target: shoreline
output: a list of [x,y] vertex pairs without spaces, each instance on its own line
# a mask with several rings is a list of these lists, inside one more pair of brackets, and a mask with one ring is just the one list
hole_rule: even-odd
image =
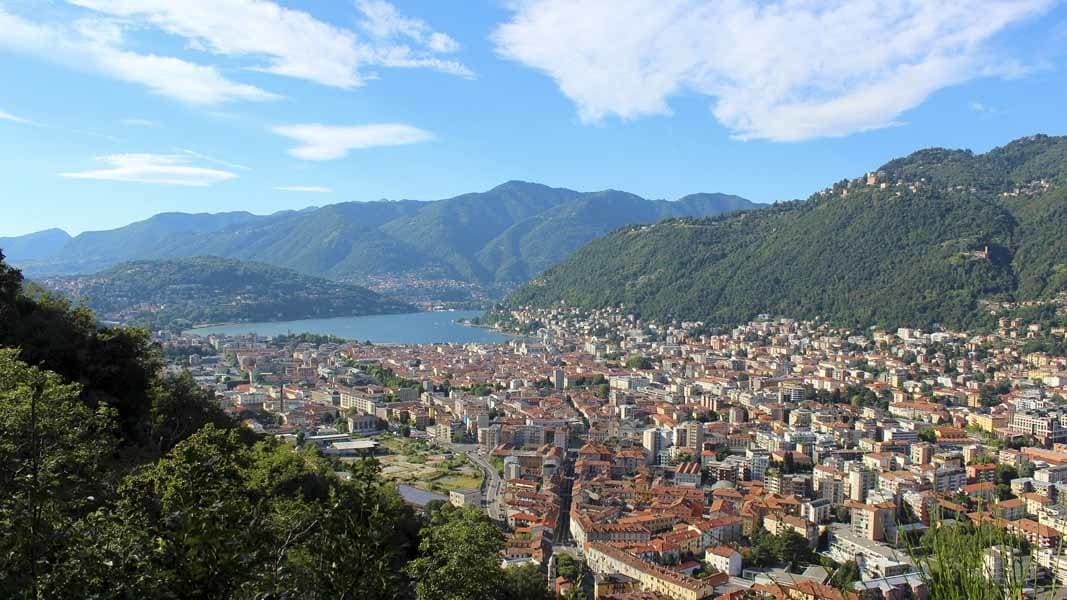
[[417,311],[379,313],[356,315],[343,315],[328,317],[307,317],[294,319],[263,321],[236,321],[202,324],[198,324],[182,331],[183,334],[209,328],[238,326],[246,324],[268,324],[318,320],[325,320],[355,318],[388,316],[418,314],[422,314],[428,312],[441,312],[439,311]]

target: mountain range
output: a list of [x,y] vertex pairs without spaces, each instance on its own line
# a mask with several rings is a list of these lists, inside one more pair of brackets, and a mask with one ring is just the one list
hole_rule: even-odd
[[83,233],[65,241],[57,234],[38,234],[0,241],[10,261],[32,277],[93,273],[122,262],[212,255],[234,259],[258,261],[332,279],[364,283],[369,279],[444,281],[485,288],[514,286],[540,273],[586,243],[624,225],[654,222],[667,217],[708,216],[763,206],[736,196],[721,194],[695,194],[673,201],[649,200],[624,192],[611,190],[589,193],[512,180],[486,192],[472,193],[437,201],[393,201],[349,202],[264,216],[241,212],[210,214],[165,213],[118,229]]
[[1042,136],[1021,139],[982,155],[963,150],[927,149],[893,161],[858,179],[841,181],[803,201],[780,203],[764,210],[700,219],[671,219],[652,225],[628,226],[594,241],[509,296],[502,307],[567,305],[591,308],[621,307],[649,318],[697,320],[721,324],[744,322],[764,313],[799,318],[822,318],[846,325],[923,326],[939,323],[953,328],[987,325],[994,313],[1023,309],[1042,312],[1063,321],[1067,273],[1067,138]]
[[46,260],[55,255],[72,239],[68,233],[60,229],[50,229],[17,237],[0,237],[0,248],[4,251],[5,255],[10,262],[22,262]]
[[416,310],[411,305],[388,298],[361,287],[300,274],[290,270],[255,262],[230,260],[214,257],[191,258],[121,263],[94,275],[56,277],[40,280],[41,285],[89,307],[103,320],[149,327],[153,329],[179,329],[210,323],[290,320],[407,312]]

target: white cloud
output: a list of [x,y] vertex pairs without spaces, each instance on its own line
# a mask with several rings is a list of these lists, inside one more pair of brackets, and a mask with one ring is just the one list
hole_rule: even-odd
[[0,47],[37,56],[73,67],[93,70],[121,80],[142,85],[159,94],[192,104],[215,104],[237,100],[259,101],[273,99],[277,96],[256,87],[235,82],[224,77],[215,67],[197,64],[172,57],[137,53],[123,49],[122,29],[114,24],[100,21],[80,21],[67,25],[39,24],[33,23],[0,9]]
[[272,131],[277,134],[298,141],[300,145],[290,150],[289,155],[305,160],[331,160],[345,157],[350,150],[376,147],[408,145],[432,140],[434,136],[429,132],[407,124],[383,123],[353,126],[334,126],[319,124],[299,124],[274,127]]
[[235,169],[249,171],[253,169],[251,167],[217,158],[184,148],[176,148],[177,151],[189,156],[214,164]]
[[513,17],[492,32],[498,54],[547,73],[577,106],[582,122],[595,123],[613,116],[626,119],[670,113],[668,99],[688,92],[711,97],[713,115],[738,138],[789,141],[849,134],[898,124],[902,114],[924,102],[934,91],[978,77],[1019,73],[1019,64],[988,52],[986,42],[1006,27],[1047,10],[1055,0],[720,0],[515,0]]
[[131,117],[129,118],[124,118],[120,120],[121,124],[132,127],[153,127],[157,126],[157,123],[151,120],[142,118]]
[[189,157],[178,155],[140,154],[117,154],[97,157],[97,160],[109,166],[102,169],[74,172],[59,173],[58,175],[65,178],[103,180],[185,186],[206,186],[236,178],[236,173],[190,164]]
[[453,52],[459,49],[458,43],[446,34],[435,32],[422,20],[410,18],[401,15],[395,6],[384,0],[356,0],[355,5],[365,17],[360,26],[374,37],[380,39],[407,38],[416,42],[421,45],[432,46],[439,52]]
[[4,111],[0,109],[0,120],[12,122],[22,124],[35,124],[29,120]]
[[276,190],[288,192],[305,193],[332,193],[332,189],[328,187],[316,186],[281,186],[273,188]]
[[390,3],[379,1],[359,1],[356,6],[363,16],[360,25],[369,35],[363,40],[352,31],[317,19],[305,12],[286,8],[268,0],[79,0],[67,0],[72,4],[106,15],[149,25],[187,40],[192,48],[223,56],[260,59],[266,61],[251,68],[279,75],[302,79],[329,86],[348,89],[361,85],[373,74],[363,74],[362,69],[377,67],[424,67],[461,75],[469,75],[469,69],[458,62],[440,59],[437,55],[454,51],[459,46],[448,36],[434,31],[423,21],[402,17]]
[[375,42],[374,46],[375,62],[387,67],[410,68],[425,67],[468,78],[475,76],[470,69],[457,61],[440,58],[435,55],[445,55],[457,52],[460,47],[459,43],[449,35],[435,31],[422,20],[405,17],[390,3],[382,0],[356,0],[356,6],[364,17],[360,26]]

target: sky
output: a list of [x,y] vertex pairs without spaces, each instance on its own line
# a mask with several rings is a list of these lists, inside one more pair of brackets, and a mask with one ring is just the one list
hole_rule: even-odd
[[164,211],[269,213],[346,201],[445,198],[519,179],[585,191],[616,189],[667,200],[698,192],[725,192],[764,202],[803,198],[845,177],[854,177],[919,148],[936,146],[984,151],[1031,134],[1067,135],[1067,0],[180,0],[0,0],[0,237],[59,227],[73,233],[118,227]]

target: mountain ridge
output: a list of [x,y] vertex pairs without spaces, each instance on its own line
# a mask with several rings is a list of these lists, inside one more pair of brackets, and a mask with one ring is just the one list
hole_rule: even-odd
[[[491,189],[436,201],[398,200],[335,203],[321,207],[263,215],[240,212],[218,213],[164,213],[114,230],[87,232],[74,237],[49,257],[11,261],[33,277],[94,273],[121,262],[211,255],[240,260],[253,260],[335,280],[365,282],[369,278],[406,278],[410,280],[451,281],[483,287],[516,285],[541,272],[587,242],[623,224],[651,222],[670,216],[705,216],[726,211],[756,209],[764,206],[726,194],[694,194],[675,201],[651,200],[618,191],[582,192],[512,179]],[[620,202],[611,211],[591,209],[600,202]],[[534,232],[536,240],[520,235],[522,231]]]
[[723,324],[744,322],[764,313],[799,318],[823,318],[849,325],[919,326],[941,324],[964,327],[986,323],[997,306],[1055,306],[1067,291],[1067,214],[1067,137],[1031,136],[981,154],[941,149],[924,149],[888,162],[860,178],[841,181],[803,201],[780,203],[764,210],[702,219],[673,219],[650,225],[627,226],[594,241],[510,295],[501,307],[568,305],[589,308],[621,307],[651,318],[697,320]]
[[44,259],[58,251],[73,238],[65,231],[56,227],[19,236],[0,237],[0,245],[8,254],[8,260],[35,260]]

